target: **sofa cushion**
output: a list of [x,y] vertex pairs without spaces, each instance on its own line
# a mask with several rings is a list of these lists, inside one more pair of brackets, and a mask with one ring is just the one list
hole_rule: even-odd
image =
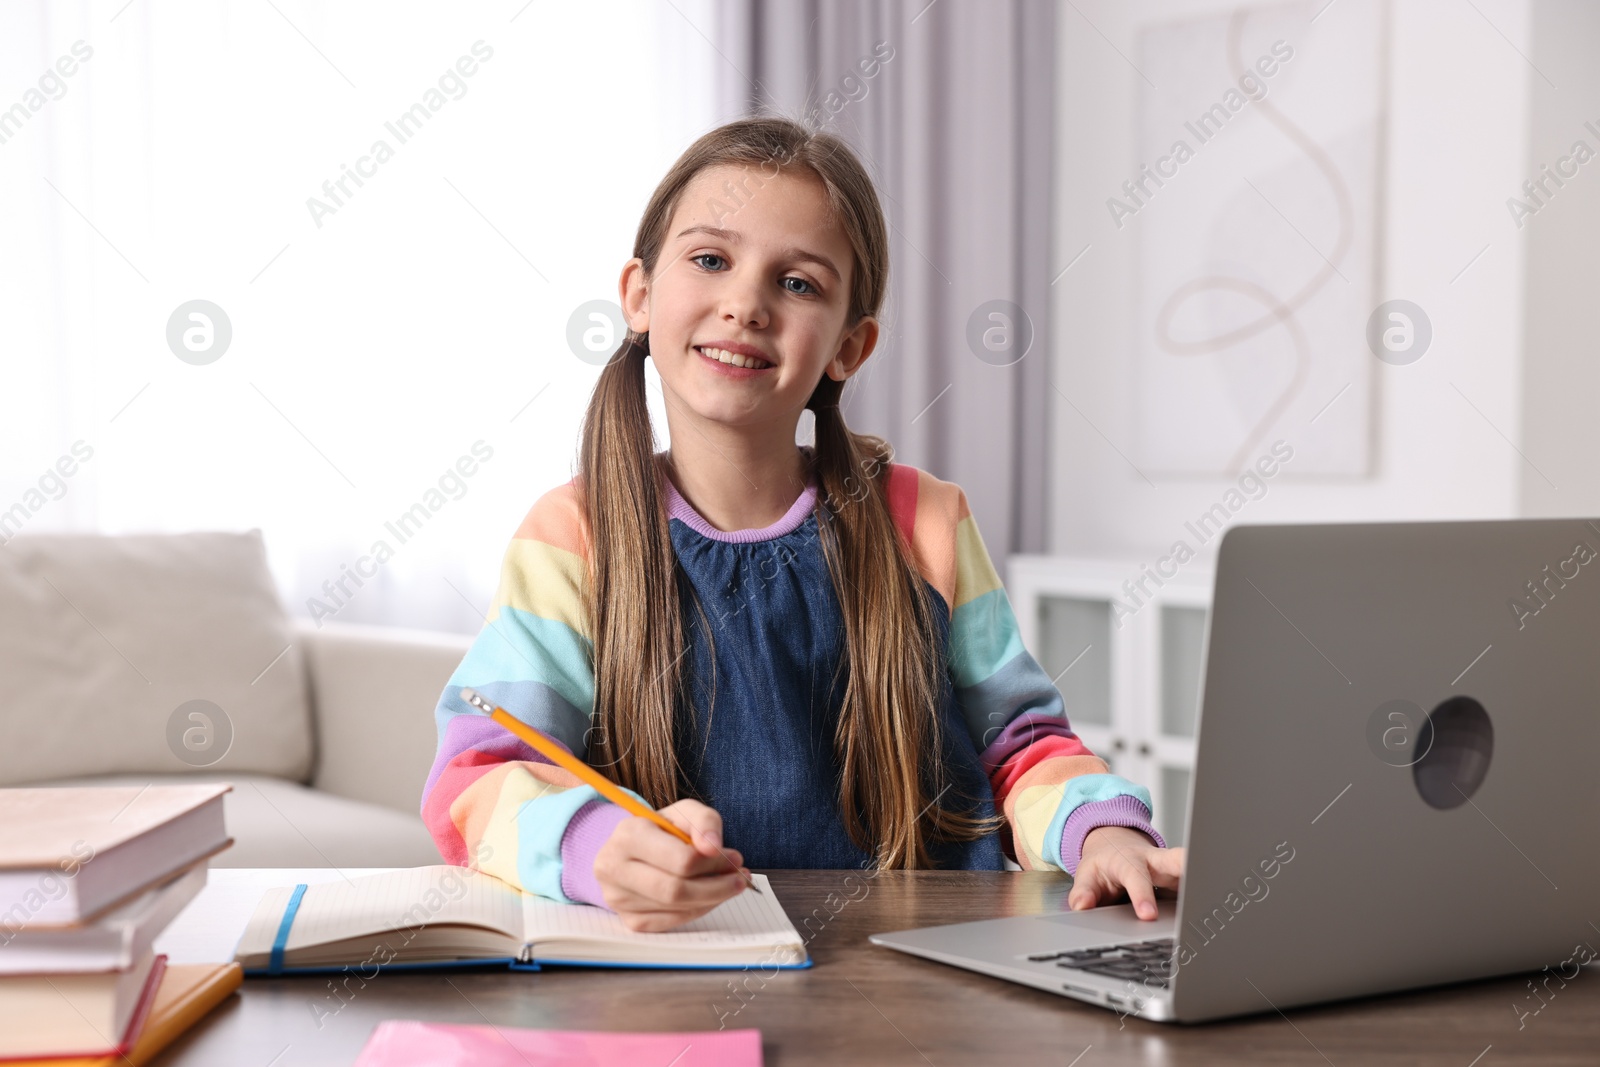
[[340,797],[291,782],[260,775],[224,775],[197,772],[176,776],[124,775],[74,778],[43,783],[52,786],[87,785],[100,786],[174,782],[229,781],[234,788],[224,795],[224,823],[235,844],[210,859],[211,867],[404,867],[444,863],[419,815],[407,815],[386,807]]
[[259,773],[300,781],[310,779],[313,735],[303,660],[268,570],[261,532],[209,532],[157,535],[22,534],[0,546],[0,738],[0,787],[72,776],[119,773],[179,773],[196,768],[229,773]]

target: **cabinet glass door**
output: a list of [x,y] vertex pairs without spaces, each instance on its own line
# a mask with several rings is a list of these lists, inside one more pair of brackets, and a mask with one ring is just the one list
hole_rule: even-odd
[[1197,730],[1206,609],[1200,606],[1168,603],[1160,607],[1158,711],[1156,735],[1150,746],[1153,798],[1156,802],[1155,825],[1170,846],[1183,845]]
[[1113,707],[1111,605],[1107,599],[1046,593],[1038,598],[1036,657],[1060,693],[1071,728],[1091,751],[1105,759],[1109,767],[1113,766]]

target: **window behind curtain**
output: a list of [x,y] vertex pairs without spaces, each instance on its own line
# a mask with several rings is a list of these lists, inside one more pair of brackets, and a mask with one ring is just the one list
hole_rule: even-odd
[[[572,475],[580,416],[598,370],[567,345],[569,319],[587,301],[616,299],[616,282],[649,192],[689,141],[718,122],[709,2],[508,3],[461,5],[239,0],[39,3],[0,7],[0,420],[0,538],[57,530],[117,532],[262,528],[283,597],[291,613],[474,632],[482,623],[504,546],[534,498]],[[220,307],[232,329],[227,351],[210,363],[222,323],[196,300]]]

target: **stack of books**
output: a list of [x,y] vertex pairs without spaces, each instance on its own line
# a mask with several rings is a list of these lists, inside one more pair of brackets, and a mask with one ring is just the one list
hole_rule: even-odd
[[173,966],[153,949],[156,937],[205,886],[208,859],[233,843],[224,827],[223,796],[232,786],[222,784],[0,789],[0,986],[0,1064],[17,1067],[17,1061],[46,1060],[56,1067],[70,1067],[72,1057],[91,1062],[143,1063],[240,985],[241,971],[235,964]]

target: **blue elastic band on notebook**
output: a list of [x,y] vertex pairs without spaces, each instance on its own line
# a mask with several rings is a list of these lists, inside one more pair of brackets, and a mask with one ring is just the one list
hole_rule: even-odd
[[273,975],[279,974],[282,970],[284,950],[298,907],[307,888],[307,884],[297,884],[293,891],[287,905],[271,949],[267,974]]

